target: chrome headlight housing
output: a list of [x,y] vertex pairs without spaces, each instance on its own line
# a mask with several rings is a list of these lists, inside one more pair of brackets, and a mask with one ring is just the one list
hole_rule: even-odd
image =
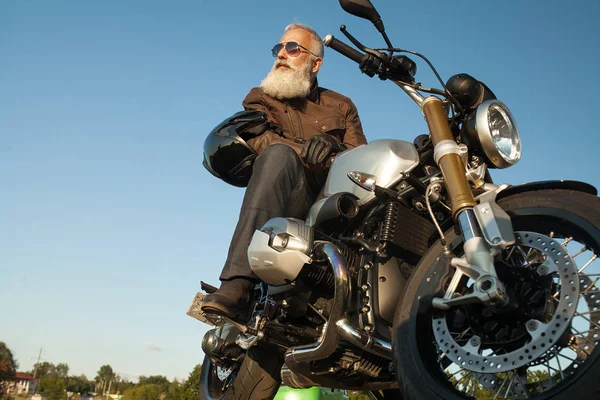
[[474,118],[476,135],[484,153],[492,164],[497,168],[506,168],[515,164],[520,160],[522,152],[522,144],[520,135],[514,117],[507,107],[501,102],[495,99],[486,101],[479,105],[476,110]]

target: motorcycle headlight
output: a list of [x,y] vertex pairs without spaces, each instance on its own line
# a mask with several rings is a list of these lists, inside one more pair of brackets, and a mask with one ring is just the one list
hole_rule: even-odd
[[497,168],[505,168],[516,164],[520,159],[522,152],[522,144],[519,132],[514,118],[508,108],[501,102],[497,100],[488,100],[479,105],[475,114],[475,128],[478,138],[483,150],[490,161]]

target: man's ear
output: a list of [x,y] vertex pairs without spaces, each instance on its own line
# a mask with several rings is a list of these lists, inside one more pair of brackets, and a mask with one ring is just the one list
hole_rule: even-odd
[[322,63],[323,59],[319,57],[317,57],[313,62],[312,73],[316,73],[320,70]]

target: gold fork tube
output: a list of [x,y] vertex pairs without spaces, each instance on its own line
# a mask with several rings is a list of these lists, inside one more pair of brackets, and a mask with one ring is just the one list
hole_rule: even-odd
[[[448,153],[440,158],[438,164],[443,175],[446,186],[451,200],[452,212],[453,218],[456,219],[459,212],[468,208],[472,208],[477,204],[475,200],[468,182],[465,171],[465,166],[460,155],[455,153]],[[438,98],[431,96],[424,101],[422,108],[424,114],[429,128],[432,141],[434,146],[444,140],[448,140],[455,141],[448,123],[446,113],[443,108],[442,101]]]

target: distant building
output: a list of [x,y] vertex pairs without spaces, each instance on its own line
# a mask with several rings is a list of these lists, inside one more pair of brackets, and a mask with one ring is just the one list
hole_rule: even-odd
[[17,372],[14,378],[7,382],[7,395],[18,395],[22,394],[33,395],[37,386],[38,380],[32,376],[28,374]]

